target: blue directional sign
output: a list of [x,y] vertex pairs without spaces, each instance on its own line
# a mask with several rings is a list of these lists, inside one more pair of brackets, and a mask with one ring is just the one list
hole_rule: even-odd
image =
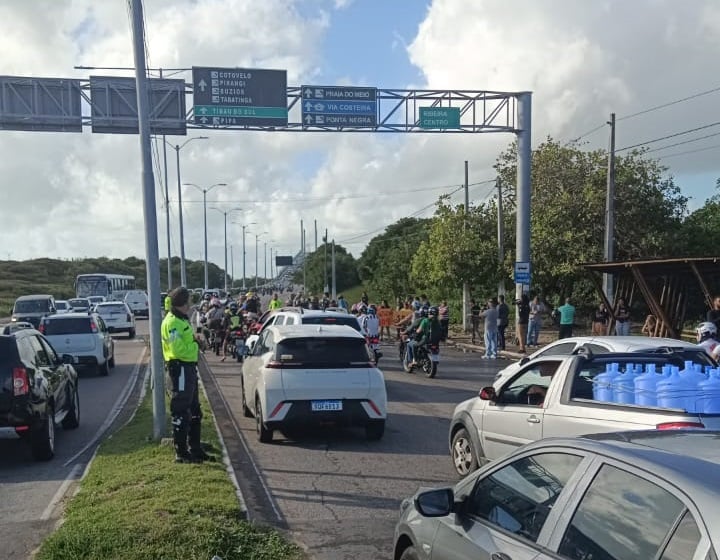
[[377,88],[332,86],[302,86],[302,121],[304,126],[338,127],[376,127],[378,122],[377,95]]
[[531,269],[530,263],[526,261],[527,262],[515,262],[514,275],[515,282],[518,284],[523,284],[530,285]]

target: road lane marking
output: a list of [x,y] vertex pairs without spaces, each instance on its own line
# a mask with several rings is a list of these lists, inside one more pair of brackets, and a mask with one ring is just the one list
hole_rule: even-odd
[[51,518],[52,514],[67,492],[71,484],[79,479],[80,475],[83,470],[83,465],[78,462],[72,469],[66,478],[56,492],[50,502],[41,515],[40,520],[46,521]]
[[111,413],[106,419],[100,427],[93,438],[78,452],[63,464],[64,468],[68,466],[98,442],[113,423],[122,411],[135,385],[141,369],[141,365],[147,352],[147,347],[144,345],[142,351],[124,388],[112,408]]
[[[250,451],[241,432],[240,428],[223,393],[222,392],[208,363],[203,355],[204,361],[217,392],[227,412],[233,427],[239,439],[263,489],[267,497],[271,507],[278,521],[281,522],[283,519],[281,514],[277,507],[270,491],[253,456]],[[251,520],[249,509],[248,511],[248,520]]]

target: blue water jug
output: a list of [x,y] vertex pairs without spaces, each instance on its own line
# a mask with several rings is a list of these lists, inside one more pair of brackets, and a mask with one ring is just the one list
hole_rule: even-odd
[[695,390],[689,390],[686,381],[682,379],[678,368],[673,366],[670,376],[661,380],[657,384],[657,403],[658,407],[680,409],[686,410],[688,401],[688,397],[695,394]]
[[597,375],[593,379],[593,399],[602,402],[613,402],[613,382],[614,378],[620,375],[618,363],[611,363],[606,365],[606,371]]
[[635,380],[638,374],[637,373],[634,364],[628,364],[626,368],[626,372],[615,377],[612,383],[613,385],[613,402],[621,404],[635,404]]
[[697,412],[700,412],[708,414],[715,414],[720,413],[720,377],[711,374],[707,380],[703,381],[698,384],[699,396],[697,400]]
[[657,383],[664,378],[657,373],[655,364],[648,364],[645,373],[634,378],[635,396],[635,404],[646,406],[657,406]]
[[665,377],[669,377],[671,374],[672,370],[672,366],[668,364],[662,366],[662,376]]
[[697,402],[700,396],[699,384],[706,381],[709,378],[701,372],[702,365],[690,362],[685,362],[686,368],[680,372],[680,376],[686,386],[687,392],[687,399],[685,409],[689,412],[700,412],[701,410]]

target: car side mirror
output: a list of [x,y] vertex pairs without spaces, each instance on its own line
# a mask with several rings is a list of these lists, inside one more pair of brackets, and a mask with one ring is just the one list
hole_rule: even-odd
[[257,341],[255,340],[251,341],[246,345],[246,351],[248,355],[252,354],[254,351],[256,344]]
[[426,517],[443,517],[454,511],[454,494],[452,488],[441,488],[420,493],[415,499],[415,506],[419,513]]
[[62,363],[65,364],[74,364],[76,363],[75,358],[73,355],[69,354],[63,354],[61,358]]
[[481,400],[493,401],[493,402],[497,400],[497,395],[495,390],[493,386],[484,387],[480,392],[479,396]]
[[521,366],[529,362],[530,360],[531,359],[527,356],[525,356],[519,361],[519,365],[521,365]]

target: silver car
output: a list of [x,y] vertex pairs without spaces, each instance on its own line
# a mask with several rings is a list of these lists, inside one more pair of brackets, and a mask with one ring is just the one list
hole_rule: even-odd
[[720,432],[683,430],[654,430],[593,435],[579,438],[553,438],[532,443],[477,471],[455,486],[418,492],[413,498],[404,500],[395,532],[393,559],[398,560],[651,560],[717,560],[716,550],[720,543]]

